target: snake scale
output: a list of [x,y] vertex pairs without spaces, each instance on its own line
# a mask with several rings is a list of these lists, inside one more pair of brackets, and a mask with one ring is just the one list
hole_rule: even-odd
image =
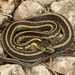
[[[54,54],[60,53],[63,52],[69,48],[73,42],[74,36],[73,30],[71,25],[69,21],[63,16],[59,14],[54,13],[50,13],[48,14],[44,14],[36,17],[30,18],[25,20],[12,22],[12,23],[5,27],[2,27],[1,25],[0,29],[2,33],[2,46],[4,50],[8,55],[12,57],[13,58],[6,58],[0,55],[0,59],[3,61],[15,63],[17,63],[25,67],[31,67],[37,64],[38,63],[48,59]],[[61,32],[62,34],[63,35],[61,39],[53,41],[52,43],[51,40],[55,39]]]

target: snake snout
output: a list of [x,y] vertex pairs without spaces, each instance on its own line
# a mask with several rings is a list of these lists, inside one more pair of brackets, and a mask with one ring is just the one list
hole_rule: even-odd
[[52,53],[55,51],[53,47],[51,46],[53,45],[50,45],[46,47],[47,51],[47,52]]

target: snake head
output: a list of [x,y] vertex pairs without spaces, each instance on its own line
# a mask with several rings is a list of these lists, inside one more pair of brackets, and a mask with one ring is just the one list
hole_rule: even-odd
[[53,53],[55,51],[52,45],[50,44],[52,43],[48,43],[50,42],[43,40],[45,41],[40,42],[38,46],[38,43],[37,46],[39,49],[45,51],[43,52]]
[[51,44],[50,45],[46,47],[46,51],[50,53],[53,53],[55,51]]
[[35,38],[31,40],[30,45],[26,46],[25,49],[25,50],[29,51],[27,50],[34,50],[32,49],[36,48],[36,50],[40,50],[44,52],[53,53],[55,51],[51,44],[52,43],[50,43],[46,40],[42,40],[40,41],[39,39]]

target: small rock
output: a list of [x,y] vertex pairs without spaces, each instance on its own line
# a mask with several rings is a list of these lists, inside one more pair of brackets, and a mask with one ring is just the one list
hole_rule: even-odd
[[75,23],[74,25],[74,43],[75,41]]
[[[66,1],[66,0],[57,0],[57,1]],[[68,0],[67,0],[68,1]]]
[[15,64],[13,65],[8,64],[0,66],[0,75],[25,75],[23,70],[21,66]]
[[3,53],[3,49],[1,45],[1,41],[0,44],[0,52],[1,56]]
[[51,8],[53,12],[61,14],[65,16],[71,23],[74,29],[75,19],[75,0],[65,0],[63,1],[58,2],[54,2],[51,4]]
[[[50,3],[57,1],[55,0],[33,0],[31,1],[35,1],[45,5],[48,4],[52,4]],[[28,1],[29,1],[30,0],[28,0]]]
[[31,75],[55,75],[53,73],[49,71],[46,67],[40,64],[39,65],[32,67],[30,71],[31,73]]
[[74,41],[75,39],[75,30],[74,32]]
[[1,41],[1,36],[2,34],[0,32],[0,43]]
[[[1,41],[0,44],[0,55],[3,55],[4,53],[2,46],[1,45]],[[4,62],[0,60],[0,65],[4,64],[2,63]]]
[[3,13],[7,14],[11,14],[14,10],[15,6],[13,2],[10,6],[8,3],[8,1],[4,1],[6,0],[2,1],[4,4],[6,8],[2,8],[0,9]]
[[45,7],[44,9],[40,4],[33,1],[23,1],[18,7],[15,12],[14,15],[14,19],[16,20],[25,19],[39,15],[44,11],[45,11]]
[[9,19],[8,18],[7,16],[4,16],[0,14],[0,25]]
[[65,56],[67,57],[58,57],[54,58],[52,65],[53,70],[61,74],[70,75],[73,73],[75,73],[75,57],[71,57]]

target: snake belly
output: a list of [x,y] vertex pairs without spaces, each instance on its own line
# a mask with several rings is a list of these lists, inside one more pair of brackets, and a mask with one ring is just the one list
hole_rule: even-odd
[[[4,50],[9,54],[12,58],[7,58],[0,56],[0,59],[4,61],[10,62],[17,63],[23,66],[28,67],[32,67],[33,65],[37,65],[34,63],[38,62],[39,64],[40,60],[42,62],[43,60],[47,60],[51,55],[56,53],[60,53],[68,49],[71,45],[73,43],[74,35],[72,27],[69,21],[63,16],[59,14],[54,13],[50,13],[48,14],[44,14],[37,17],[32,17],[34,18],[27,19],[23,21],[16,21],[5,27],[2,34],[2,45]],[[50,44],[50,40],[56,37],[62,30],[63,36],[63,37],[57,41],[51,42]],[[53,49],[51,51],[51,45]],[[22,63],[23,62],[25,63]]]

